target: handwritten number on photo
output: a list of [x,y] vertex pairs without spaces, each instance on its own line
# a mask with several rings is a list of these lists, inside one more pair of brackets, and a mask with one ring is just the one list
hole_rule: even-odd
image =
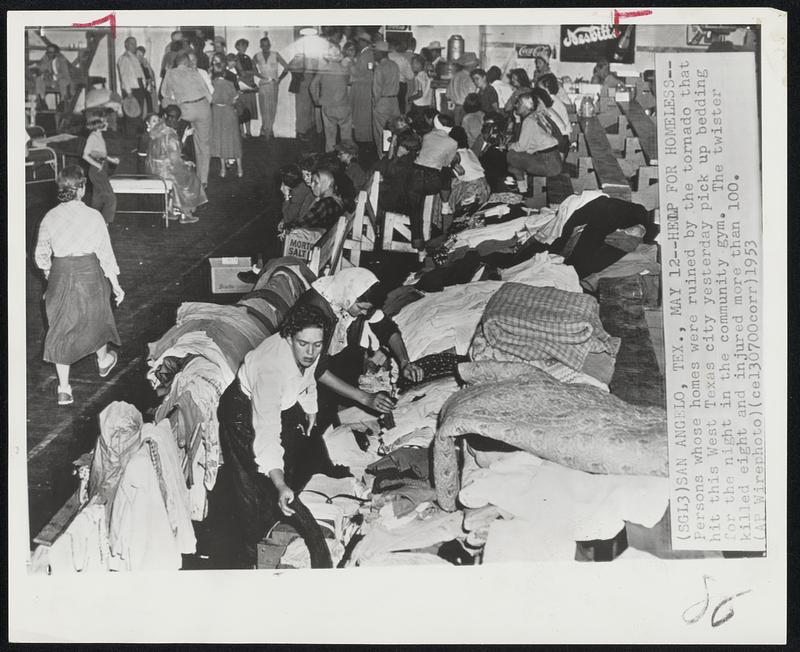
[[[694,624],[700,621],[707,612],[711,601],[711,597],[709,589],[709,580],[714,579],[708,575],[704,575],[703,579],[705,590],[705,597],[704,599],[689,606],[683,613],[683,619],[686,624]],[[735,594],[731,596],[724,597],[714,608],[711,614],[711,627],[717,627],[732,619],[735,613],[732,606],[726,606],[736,598],[751,592],[753,590],[749,589]],[[720,614],[720,611],[724,606],[726,610]],[[694,610],[698,611],[695,615],[691,615]]]

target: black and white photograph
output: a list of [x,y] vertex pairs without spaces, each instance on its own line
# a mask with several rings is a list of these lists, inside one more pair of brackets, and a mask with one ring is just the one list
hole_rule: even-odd
[[786,155],[774,146],[786,140],[787,14],[774,9],[238,9],[186,9],[11,11],[7,14],[9,419],[9,626],[13,642],[490,643],[786,643]]

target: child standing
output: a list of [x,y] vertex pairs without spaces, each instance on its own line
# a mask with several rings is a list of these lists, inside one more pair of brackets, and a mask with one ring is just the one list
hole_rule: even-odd
[[104,117],[95,115],[88,118],[86,127],[89,132],[84,149],[82,158],[89,164],[89,179],[92,185],[92,196],[91,207],[101,212],[107,224],[111,224],[114,220],[116,209],[116,197],[109,181],[110,171],[109,164],[118,165],[120,159],[108,156],[106,143],[102,134],[107,128],[107,123]]

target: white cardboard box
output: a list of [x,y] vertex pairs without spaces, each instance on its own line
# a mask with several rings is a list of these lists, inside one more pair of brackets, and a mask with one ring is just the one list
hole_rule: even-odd
[[209,258],[211,277],[211,291],[213,294],[230,293],[246,293],[252,289],[252,284],[242,282],[237,277],[238,272],[251,270],[252,266],[251,258],[249,257],[213,257]]

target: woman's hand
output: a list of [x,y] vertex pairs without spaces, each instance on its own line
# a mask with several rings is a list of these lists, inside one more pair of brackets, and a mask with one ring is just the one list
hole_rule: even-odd
[[293,491],[289,486],[284,484],[281,488],[278,489],[278,505],[281,512],[286,516],[292,516],[295,512],[288,506],[294,500],[295,496]]
[[125,297],[125,293],[123,289],[118,285],[114,290],[114,295],[115,303],[118,307],[121,304]]
[[415,383],[421,382],[424,378],[424,372],[422,368],[411,362],[406,362],[400,366],[403,377]]
[[378,393],[369,394],[365,404],[365,406],[379,413],[388,413],[393,411],[395,406],[390,396],[385,392],[376,392]]

